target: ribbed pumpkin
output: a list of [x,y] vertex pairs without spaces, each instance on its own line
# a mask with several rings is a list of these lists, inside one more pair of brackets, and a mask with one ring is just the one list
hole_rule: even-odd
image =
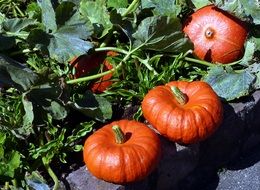
[[148,176],[157,165],[161,152],[160,141],[158,135],[144,124],[133,120],[119,120],[106,125],[95,132],[85,140],[83,153],[84,161],[89,171],[98,178],[112,183],[123,184],[141,180]]
[[213,5],[209,5],[202,8],[198,10],[189,17],[184,24],[183,30],[188,36],[194,44],[194,54],[199,58],[210,62],[229,63],[237,60],[243,56],[244,50],[244,44],[246,40],[247,36],[247,28],[245,24],[240,20],[227,12],[220,9]]
[[164,136],[172,141],[183,144],[187,144],[196,143],[209,137],[221,124],[223,115],[223,109],[221,101],[210,85],[205,82],[199,81],[190,82],[184,81],[172,81],[163,86],[158,86],[149,91],[144,98],[141,105],[144,116],[147,120],[155,128]]

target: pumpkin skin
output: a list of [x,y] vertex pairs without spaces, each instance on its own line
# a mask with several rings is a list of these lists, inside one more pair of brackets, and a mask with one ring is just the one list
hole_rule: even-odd
[[[172,81],[163,86],[158,86],[149,91],[144,98],[141,105],[144,116],[149,123],[160,132],[161,135],[172,141],[182,144],[190,144],[199,142],[210,136],[221,124],[223,116],[223,107],[221,102],[217,95],[211,87],[210,85],[205,82],[199,81],[190,82],[184,81]],[[188,100],[186,104],[182,105],[177,101],[171,89],[174,86],[179,88],[186,96]]]
[[237,18],[225,11],[220,9],[213,5],[209,5],[202,8],[198,10],[189,17],[187,19],[184,24],[183,30],[194,44],[194,54],[199,58],[211,62],[216,62],[226,64],[237,60],[243,56],[244,50],[244,44],[246,40],[248,31],[246,24]]
[[[70,64],[74,67],[76,71],[73,77],[74,78],[79,78],[91,73],[95,71],[99,68],[102,63],[103,65],[103,71],[107,71],[112,69],[113,67],[111,63],[107,60],[106,61],[106,57],[110,56],[113,57],[119,55],[115,52],[111,51],[106,51],[108,52],[96,52],[90,55],[84,55],[77,58],[78,57],[76,57],[70,61]],[[114,74],[110,73],[102,77],[98,80],[91,83],[90,86],[91,91],[95,93],[100,93],[104,92],[107,88],[111,86],[113,82],[110,80]]]
[[[89,171],[98,178],[112,183],[123,184],[141,180],[148,176],[157,165],[160,159],[161,149],[160,141],[158,135],[144,124],[133,120],[119,120],[106,125],[95,132],[85,140],[83,153],[84,161]],[[122,144],[116,143],[114,134],[111,127],[116,125],[119,126],[126,136],[126,141]]]

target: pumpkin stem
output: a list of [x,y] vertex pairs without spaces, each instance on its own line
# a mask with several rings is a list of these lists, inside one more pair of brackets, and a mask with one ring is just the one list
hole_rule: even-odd
[[178,102],[182,105],[186,104],[188,100],[188,99],[187,95],[182,92],[178,87],[174,86],[172,86],[171,89],[174,95],[174,96]]
[[115,135],[115,137],[116,143],[121,144],[123,144],[126,140],[125,136],[123,132],[119,126],[118,125],[114,125],[113,127],[112,125],[112,129]]

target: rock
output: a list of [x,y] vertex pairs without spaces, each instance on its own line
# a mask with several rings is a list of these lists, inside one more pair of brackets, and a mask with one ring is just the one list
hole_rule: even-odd
[[[157,169],[143,181],[125,185],[118,185],[105,182],[97,179],[93,176],[83,167],[69,175],[67,180],[71,190],[97,189],[104,190],[166,190],[174,189],[178,190],[201,189],[205,190],[210,189],[239,189],[245,189],[252,190],[246,187],[249,187],[254,190],[260,182],[259,180],[260,176],[260,156],[256,158],[249,157],[252,153],[251,149],[260,145],[260,91],[256,91],[253,95],[233,103],[224,104],[224,119],[222,124],[216,132],[211,137],[200,143],[187,146],[182,146],[167,140],[161,136],[162,146],[162,157]],[[240,157],[248,157],[250,165],[247,165],[243,168],[235,167],[231,164],[241,161]],[[258,151],[260,155],[260,151],[258,147]]]
[[219,175],[219,180],[218,185],[216,189],[219,190],[229,190],[238,189],[245,190],[243,189],[250,190],[259,190],[260,188],[260,154],[259,147],[255,147],[255,149],[251,149],[250,154],[247,154],[242,157],[232,164],[232,166],[229,166],[227,171],[221,172]]

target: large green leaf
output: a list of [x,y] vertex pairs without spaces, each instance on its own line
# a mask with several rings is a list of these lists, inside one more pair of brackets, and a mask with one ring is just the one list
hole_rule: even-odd
[[31,25],[34,25],[38,23],[35,19],[21,18],[14,18],[10,19],[6,19],[3,23],[3,29],[8,32],[15,33],[17,33],[19,36],[19,32],[20,32],[27,27]]
[[215,91],[218,95],[220,97],[226,100],[227,101],[233,100],[247,95],[253,90],[252,86],[255,80],[255,76],[246,70],[241,72],[236,72],[229,67],[228,66],[226,70],[221,66],[214,66],[216,67],[211,67],[208,73],[204,78],[203,80],[210,84]]
[[243,5],[245,12],[245,13],[247,16],[251,16],[253,18],[253,22],[258,25],[260,24],[260,5],[259,1],[255,0],[240,0],[242,5]]
[[113,25],[110,20],[109,12],[107,10],[106,5],[106,1],[102,0],[91,1],[87,0],[82,0],[80,6],[80,11],[83,16],[84,17],[89,19],[93,25],[94,27],[96,36],[101,38],[102,37],[107,34],[110,29],[111,29]]
[[182,5],[186,4],[186,2],[182,0],[183,1],[171,0],[163,0],[165,1],[157,0],[142,0],[141,3],[143,9],[148,8],[152,8],[155,15],[168,16],[172,17],[176,17],[180,14],[182,9]]
[[[53,119],[59,120],[64,119],[67,115],[67,110],[65,106],[66,101],[67,103],[67,97],[69,96],[65,95],[68,93],[66,88],[62,83],[62,82],[57,80],[57,81],[47,83],[36,86],[35,86],[29,91],[24,95],[26,97],[27,101],[24,105],[29,107],[24,110],[26,110],[27,118],[31,119],[31,105],[28,101],[32,103],[34,111],[39,113],[41,112],[43,113],[42,117],[43,117],[47,116],[44,114],[50,114]],[[37,116],[40,117],[40,115]]]
[[63,25],[58,28],[56,32],[51,33],[47,33],[42,30],[38,29],[32,30],[29,35],[28,40],[31,44],[43,50],[47,50],[51,58],[52,58],[60,62],[66,62],[76,56],[82,55],[89,51],[93,46],[93,44],[86,40],[92,35],[92,25],[86,20],[81,18],[79,12],[75,12],[75,14],[66,21]]
[[16,88],[21,91],[25,91],[27,90],[38,81],[39,78],[37,74],[34,73],[29,69],[28,68],[12,59],[0,54],[0,83],[8,86],[12,86]]
[[84,96],[78,98],[73,102],[70,103],[71,106],[75,109],[79,111],[89,117],[100,121],[103,122],[104,122],[112,117],[112,107],[110,103],[105,98],[94,94],[88,91],[84,94]]
[[128,0],[107,0],[107,6],[110,7],[117,8],[115,9],[122,8],[126,8],[128,5]]
[[185,52],[188,50],[193,48],[191,43],[188,39],[184,37],[182,30],[182,26],[178,18],[172,18],[164,16],[152,16],[154,17],[149,17],[143,20],[138,27],[137,31],[132,35],[135,39],[134,43],[134,47],[142,46],[143,49],[156,50],[156,51],[173,52],[175,53],[180,52]]
[[196,9],[198,9],[210,4],[212,4],[212,1],[208,0],[194,0],[190,1],[192,2]]
[[55,12],[52,5],[52,1],[50,0],[37,0],[37,2],[41,9],[42,13],[42,23],[43,23],[45,27],[47,32],[55,32],[57,30],[56,17]]

